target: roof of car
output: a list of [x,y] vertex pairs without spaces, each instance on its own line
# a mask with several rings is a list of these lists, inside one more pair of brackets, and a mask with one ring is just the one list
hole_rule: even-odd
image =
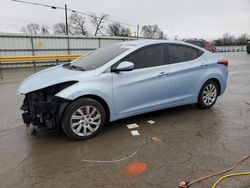
[[147,45],[161,43],[175,43],[182,44],[186,44],[186,43],[182,41],[170,40],[161,40],[145,39],[141,39],[137,40],[133,40],[124,42],[121,44],[128,45],[133,45],[137,46],[142,45]]

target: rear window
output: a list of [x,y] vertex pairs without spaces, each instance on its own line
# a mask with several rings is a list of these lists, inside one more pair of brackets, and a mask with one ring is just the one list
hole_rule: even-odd
[[167,47],[168,60],[168,64],[179,63],[193,60],[199,58],[204,52],[200,50],[193,47],[188,46],[184,45],[176,44],[168,44]]

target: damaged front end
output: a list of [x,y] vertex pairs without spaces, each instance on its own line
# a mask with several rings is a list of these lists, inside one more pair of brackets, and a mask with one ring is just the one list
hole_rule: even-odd
[[36,127],[46,127],[50,130],[52,130],[58,128],[60,124],[62,114],[63,114],[64,110],[69,103],[71,101],[64,99],[55,96],[57,93],[70,86],[76,83],[78,81],[69,81],[71,82],[67,82],[58,84],[42,89],[35,91],[30,92],[26,94],[22,105],[20,109],[24,111],[23,115],[22,113],[23,122],[27,125],[33,124]]

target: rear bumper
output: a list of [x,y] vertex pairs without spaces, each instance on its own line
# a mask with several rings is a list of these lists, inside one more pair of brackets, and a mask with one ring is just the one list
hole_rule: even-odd
[[227,83],[225,81],[225,83],[221,85],[221,88],[219,96],[223,95],[224,94],[226,89]]

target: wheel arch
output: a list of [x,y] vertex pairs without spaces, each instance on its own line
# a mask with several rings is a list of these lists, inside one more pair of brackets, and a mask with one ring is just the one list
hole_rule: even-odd
[[221,94],[221,84],[219,80],[215,78],[212,78],[208,80],[207,81],[211,80],[217,83],[218,88],[219,92],[218,90],[218,96],[222,95]]
[[218,90],[218,96],[222,95],[221,94],[221,88],[222,90],[221,85],[221,84],[218,78],[212,77],[208,79],[207,79],[204,81],[203,82],[200,87],[199,90],[200,93],[200,89],[201,90],[203,86],[206,82],[211,80],[217,83],[218,87],[219,92]]

